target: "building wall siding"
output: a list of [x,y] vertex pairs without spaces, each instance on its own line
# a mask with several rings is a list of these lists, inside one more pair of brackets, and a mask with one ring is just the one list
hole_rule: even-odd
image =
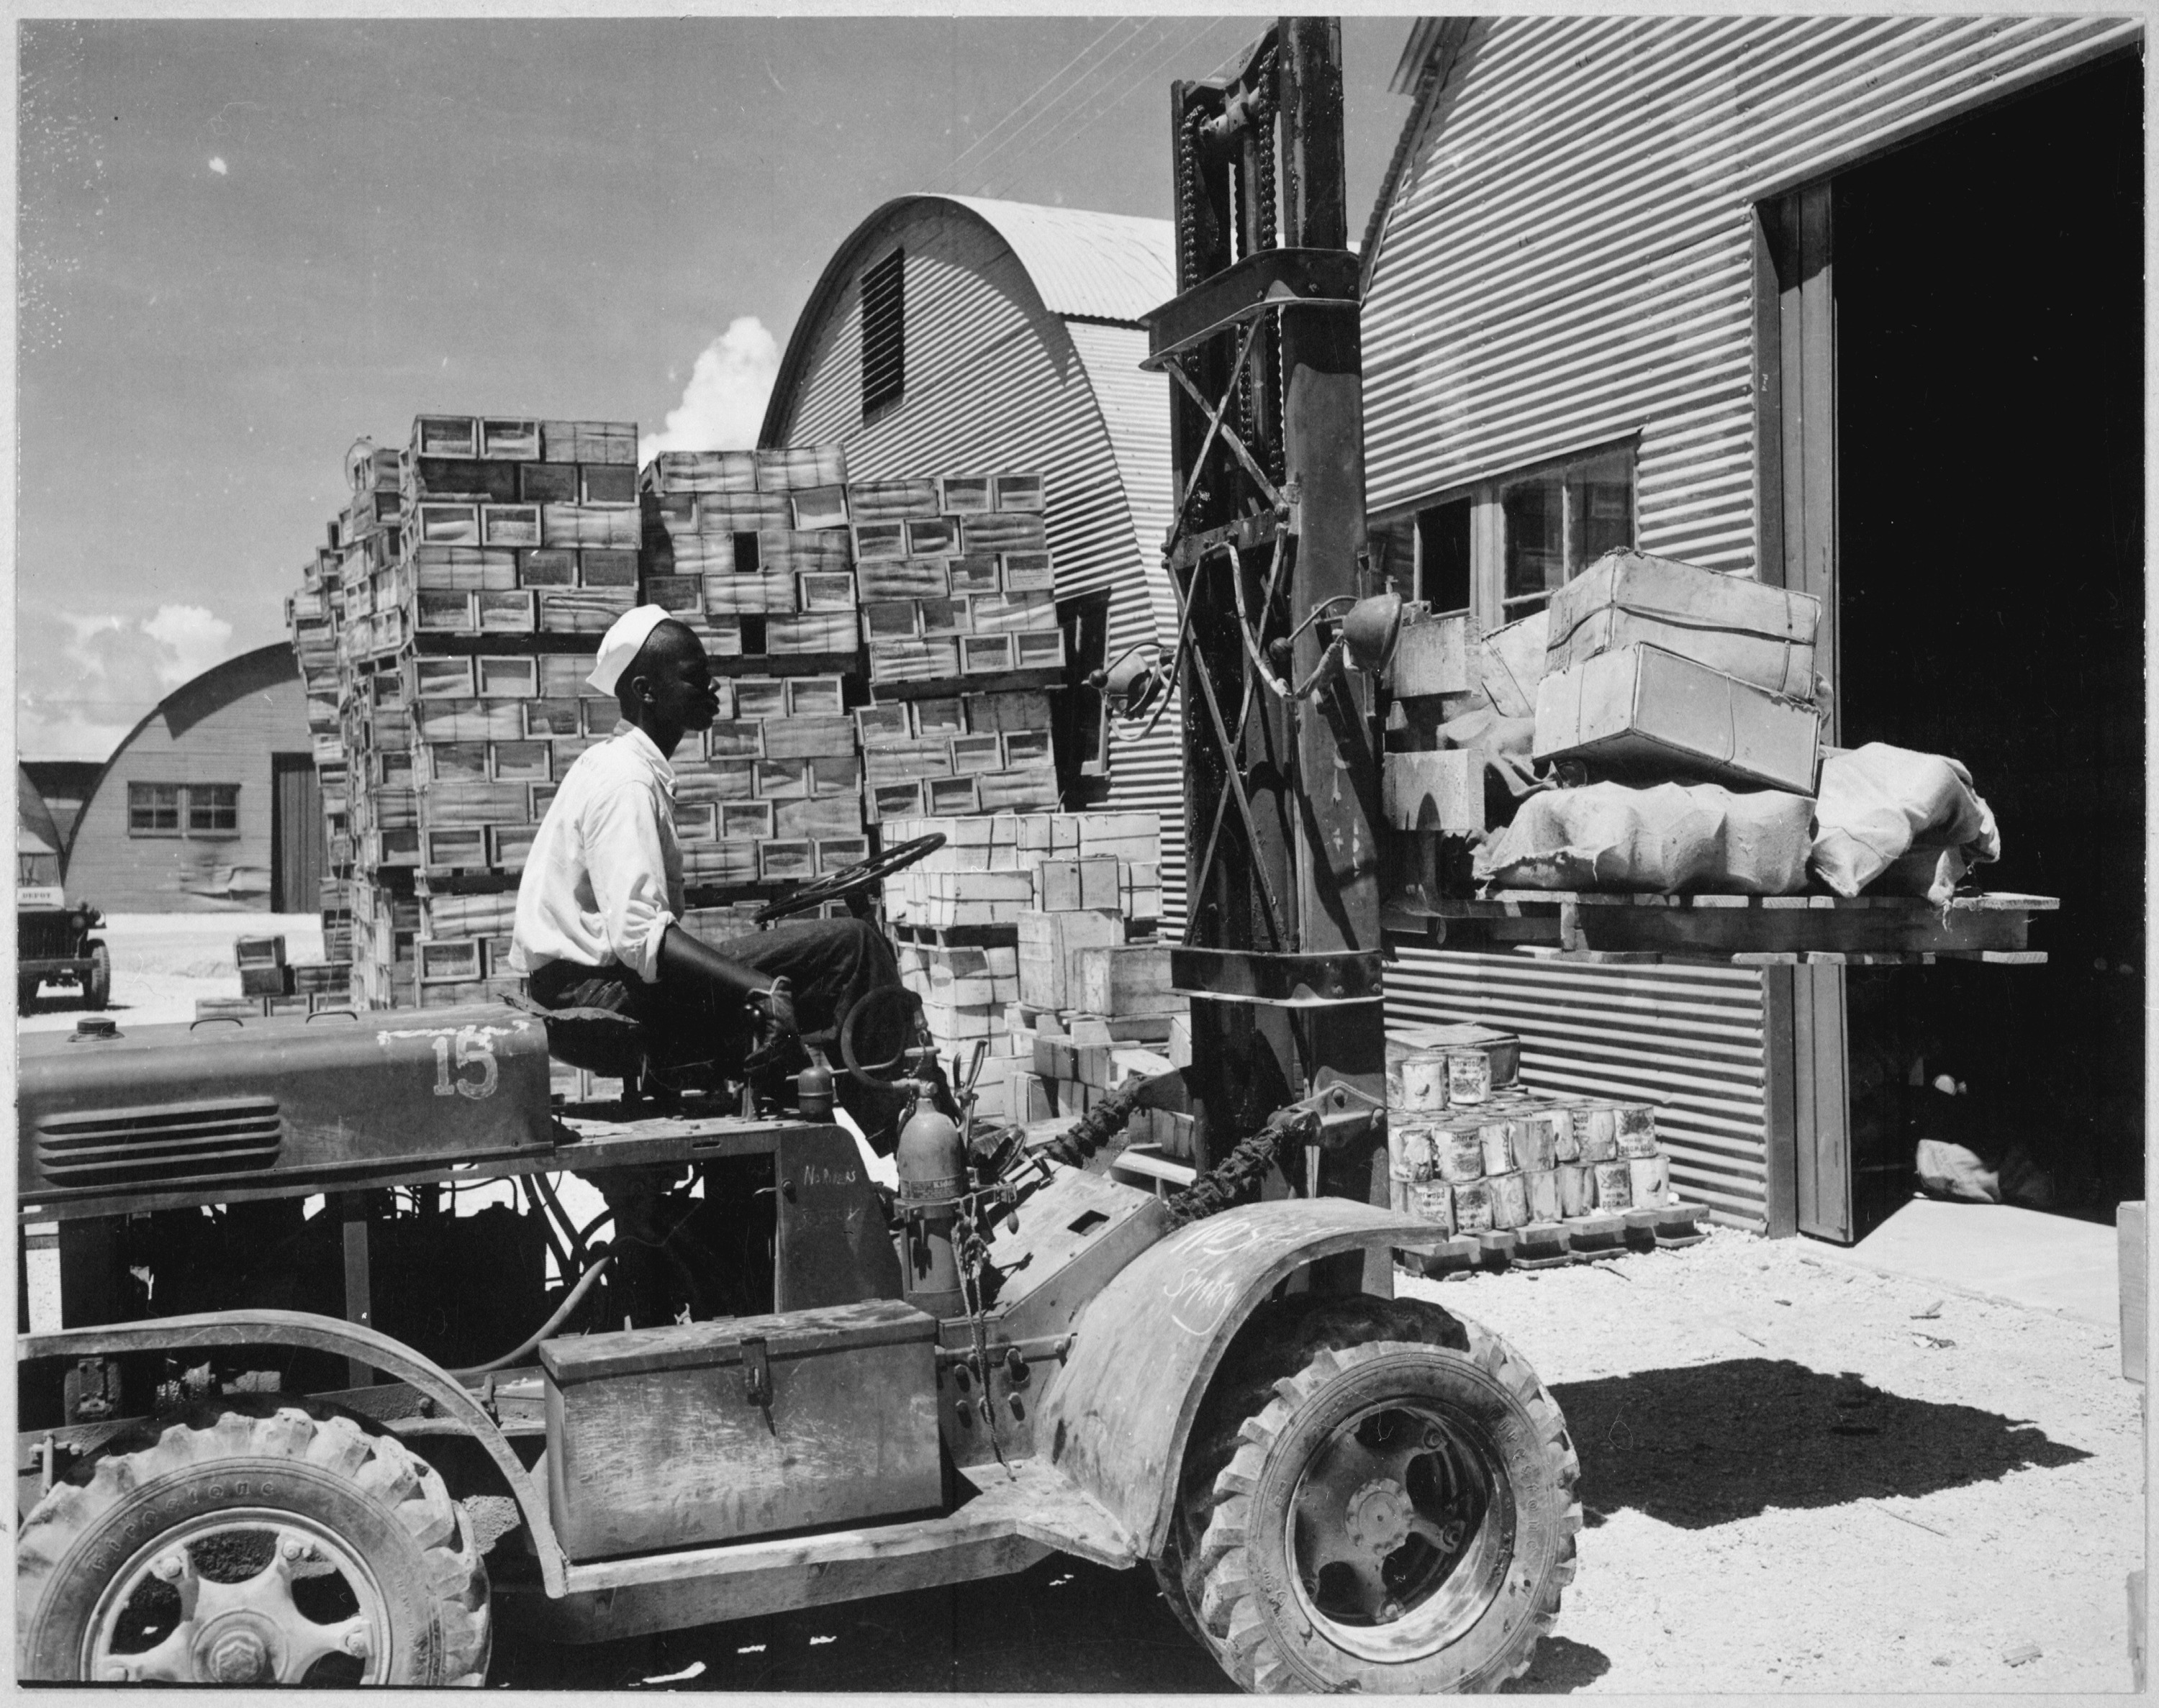
[[[906,251],[906,390],[900,401],[866,424],[860,411],[861,303],[852,280],[833,299],[790,398],[779,400],[778,443],[842,444],[851,478],[869,479],[966,472],[1038,471],[1046,478],[1047,525],[1061,598],[1105,589],[1111,594],[1108,655],[1146,639],[1168,644],[1175,620],[1162,623],[1162,600],[1170,598],[1159,567],[1159,536],[1167,525],[1168,476],[1167,380],[1136,371],[1146,340],[1138,328],[1065,318],[1048,312],[1012,250],[980,219],[950,208],[917,203],[900,210],[860,248],[866,265],[903,245]],[[1158,810],[1163,818],[1166,904],[1182,918],[1182,802],[1173,716],[1165,717],[1152,742],[1114,745],[1110,805]]]
[[[162,712],[149,717],[115,755],[85,807],[74,834],[66,870],[67,894],[111,913],[267,910],[271,898],[273,752],[310,753],[303,686],[296,672],[288,681],[250,689],[189,724],[177,737]],[[127,786],[130,782],[238,784],[239,833],[231,836],[130,836],[127,828]]]
[[[1386,219],[1364,313],[1368,504],[1375,514],[1403,509],[1483,479],[1639,433],[1637,539],[1644,549],[1734,573],[1757,571],[1753,265],[1755,202],[2141,39],[2136,18],[2087,17],[1512,17],[1475,21],[1417,138]],[[1725,1214],[1759,1221],[1764,1184],[1760,980],[1753,973],[1579,968],[1411,948],[1389,974],[1390,1019],[1486,1017],[1524,1032],[1526,1071],[1544,1083],[1659,1097],[1681,1185]]]

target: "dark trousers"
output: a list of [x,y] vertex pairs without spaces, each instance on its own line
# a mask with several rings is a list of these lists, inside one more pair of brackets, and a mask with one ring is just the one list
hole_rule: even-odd
[[[684,988],[665,981],[650,985],[619,963],[597,968],[558,960],[537,970],[528,981],[532,1000],[547,1008],[593,1007],[627,1015],[647,1027],[650,1057],[660,1066],[712,1063],[726,1073],[738,1071],[753,1042],[753,1020],[739,1004],[702,984]],[[718,952],[739,965],[790,980],[798,1026],[804,1039],[825,1048],[837,1071],[837,1032],[850,1010],[872,991],[900,985],[894,950],[879,931],[863,921],[826,919],[779,925],[719,945]],[[842,1102],[862,1121],[866,1111],[888,1119],[889,1097],[862,1098],[870,1109],[858,1112],[847,1092],[851,1076],[838,1073]],[[793,1059],[774,1062],[775,1070],[790,1073],[807,1064],[806,1053],[797,1051]],[[883,1040],[863,1039],[865,1054],[890,1054]]]

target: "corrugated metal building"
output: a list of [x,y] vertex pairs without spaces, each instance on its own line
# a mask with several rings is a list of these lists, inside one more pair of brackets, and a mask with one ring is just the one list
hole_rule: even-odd
[[[841,443],[852,479],[872,479],[947,474],[1039,472],[1046,478],[1047,524],[1061,603],[1107,593],[1106,658],[1150,640],[1167,652],[1175,631],[1174,596],[1159,562],[1172,502],[1167,379],[1138,370],[1147,344],[1138,317],[1175,295],[1173,235],[1168,221],[976,199],[918,194],[879,207],[838,246],[793,329],[760,434],[764,445]],[[1181,920],[1183,898],[1183,812],[1177,713],[1171,708],[1146,742],[1133,725],[1111,746],[1108,805],[1158,810],[1162,817],[1166,912]],[[864,409],[862,276],[900,257],[898,332],[903,380],[898,397]]]
[[108,913],[251,910],[312,912],[319,905],[318,887],[324,871],[324,827],[301,682],[289,644],[280,641],[219,664],[173,691],[138,723],[105,764],[75,824],[67,854],[67,893]]
[[[1364,334],[1369,509],[1375,529],[1438,608],[1468,608],[1487,626],[1528,612],[1597,551],[1629,537],[1646,551],[1824,595],[1832,682],[1851,605],[1838,578],[1836,298],[1830,265],[1836,186],[1857,168],[2098,62],[2134,59],[2142,25],[2122,17],[1532,16],[1420,20],[1395,84],[1416,100],[1367,238]],[[1841,971],[1576,968],[1414,947],[1389,974],[1394,1018],[1483,1016],[1524,1032],[1527,1070],[1550,1084],[1654,1095],[1665,1106],[1678,1183],[1734,1220],[1855,1238],[1846,1117],[1845,986]],[[1980,203],[1968,253],[1941,261],[1982,275],[2001,243]],[[1841,704],[1866,684],[1838,681]]]

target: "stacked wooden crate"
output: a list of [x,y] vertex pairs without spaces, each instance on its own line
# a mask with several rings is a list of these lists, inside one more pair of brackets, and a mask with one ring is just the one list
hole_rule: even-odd
[[861,755],[850,705],[862,697],[843,453],[835,446],[660,453],[642,470],[644,601],[666,608],[698,633],[715,672],[722,707],[711,731],[688,737],[672,760],[686,885],[704,905],[696,933],[721,940],[777,886],[791,885],[866,858]]
[[1393,1207],[1439,1225],[1451,1239],[1473,1244],[1478,1236],[1510,1233],[1524,1250],[1565,1257],[1576,1250],[1617,1250],[1622,1244],[1627,1214],[1675,1209],[1653,1104],[1533,1090],[1519,1080],[1520,1041],[1478,1025],[1415,1028],[1395,1039],[1390,1049],[1388,1141]]
[[373,1007],[437,1006],[515,991],[520,982],[506,965],[506,931],[437,931],[431,904],[442,898],[498,898],[513,892],[533,830],[562,769],[612,722],[612,706],[587,712],[594,694],[583,683],[599,634],[638,600],[639,532],[634,424],[515,417],[420,416],[403,450],[360,443],[346,459],[350,498],[291,604],[294,643],[306,679],[337,893],[325,900],[325,927],[349,940],[355,999]]
[[195,1018],[247,1018],[259,1016],[303,1015],[351,1006],[349,962],[332,959],[313,962],[288,961],[286,939],[279,934],[238,937],[234,944],[234,959],[241,985],[238,996],[199,998],[195,1004]]
[[[1102,1045],[1168,1044],[1171,1017],[1183,1004],[1167,992],[1167,950],[1149,941],[1160,911],[1159,824],[1152,813],[1000,814],[887,821],[882,827],[888,846],[935,832],[948,841],[923,862],[886,881],[884,911],[898,943],[903,979],[924,998],[925,1018],[941,1056],[970,1061],[979,1040],[987,1050],[976,1084],[978,1115],[987,1120],[1028,1120],[1038,1033],[1066,1038],[1082,1021],[1098,1021]],[[1088,1105],[1082,1089],[1066,1095],[1075,1113]]]
[[852,484],[846,489],[872,705],[858,713],[871,815],[877,821],[1054,809],[1059,800],[1047,691],[1062,684],[1065,656],[1043,515],[1043,483],[1038,474],[943,476]]

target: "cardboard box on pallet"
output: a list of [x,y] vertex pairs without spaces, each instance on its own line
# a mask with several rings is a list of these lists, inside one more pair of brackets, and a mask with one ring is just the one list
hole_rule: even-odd
[[1820,723],[1813,706],[1776,698],[1765,691],[1655,646],[1639,644],[1594,656],[1544,678],[1538,692],[1534,753],[1538,759],[1575,758],[1613,774],[1665,779],[1683,776],[1743,787],[1764,785],[1806,795],[1814,793]]

